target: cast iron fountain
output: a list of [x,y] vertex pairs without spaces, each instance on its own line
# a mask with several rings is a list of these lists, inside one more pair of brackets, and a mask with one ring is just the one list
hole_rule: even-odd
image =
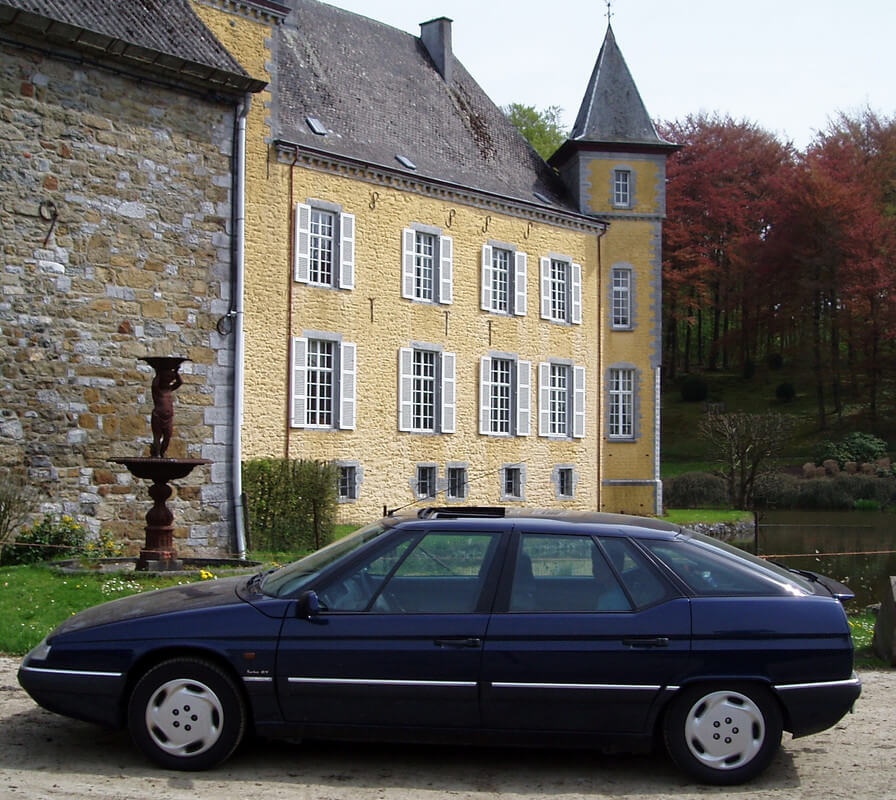
[[155,503],[145,516],[145,544],[136,563],[136,570],[166,571],[182,569],[182,562],[177,557],[173,541],[174,515],[166,503],[172,493],[169,481],[185,478],[196,466],[211,463],[208,459],[170,458],[165,457],[173,432],[173,392],[183,384],[178,371],[181,364],[189,359],[178,357],[146,357],[142,359],[156,371],[151,388],[154,405],[151,417],[152,442],[149,457],[121,457],[110,461],[124,465],[136,478],[153,481],[148,493]]

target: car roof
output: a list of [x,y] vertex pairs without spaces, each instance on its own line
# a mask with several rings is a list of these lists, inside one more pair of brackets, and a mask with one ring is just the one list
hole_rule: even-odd
[[[682,532],[681,526],[653,518],[611,513],[547,508],[510,507],[496,506],[429,506],[413,512],[390,516],[393,525],[405,527],[436,520],[447,523],[456,522],[456,527],[468,528],[470,522],[474,521],[485,529],[505,529],[509,523],[516,525],[523,524],[528,528],[547,534],[594,533],[596,527],[601,533],[634,534],[642,535],[657,534],[676,535]],[[580,530],[587,525],[588,531]]]

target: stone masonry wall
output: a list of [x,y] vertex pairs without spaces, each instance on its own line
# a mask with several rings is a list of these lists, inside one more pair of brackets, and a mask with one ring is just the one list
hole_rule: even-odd
[[40,512],[74,515],[94,532],[109,531],[136,551],[143,539],[143,518],[150,505],[147,486],[108,458],[149,454],[152,371],[137,358],[147,355],[180,355],[191,359],[181,369],[184,384],[175,394],[175,432],[167,456],[206,457],[214,462],[177,484],[171,506],[175,514],[177,548],[183,555],[215,555],[232,549],[230,483],[233,336],[219,335],[215,325],[228,311],[230,296],[230,162],[234,107],[0,43],[0,405],[0,469],[19,470],[40,490]]

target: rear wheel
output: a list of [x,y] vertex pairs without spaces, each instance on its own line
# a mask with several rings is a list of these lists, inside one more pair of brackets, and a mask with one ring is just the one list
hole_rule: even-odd
[[664,721],[664,738],[669,753],[678,766],[700,780],[709,783],[725,785],[737,784],[755,777],[767,767],[780,745],[782,733],[782,716],[776,700],[766,688],[758,685],[733,685],[729,686],[699,686],[684,690],[672,702]]
[[136,744],[148,757],[167,768],[182,770],[203,770],[222,762],[235,750],[242,738],[246,725],[246,708],[239,690],[230,676],[210,661],[191,658],[177,658],[163,662],[148,670],[137,683],[131,695],[128,710],[129,729]]

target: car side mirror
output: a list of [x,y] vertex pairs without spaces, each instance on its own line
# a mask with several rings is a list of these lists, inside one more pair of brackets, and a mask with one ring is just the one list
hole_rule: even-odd
[[309,620],[317,616],[320,612],[320,601],[315,591],[311,590],[304,592],[299,596],[296,609],[296,614],[297,618]]

